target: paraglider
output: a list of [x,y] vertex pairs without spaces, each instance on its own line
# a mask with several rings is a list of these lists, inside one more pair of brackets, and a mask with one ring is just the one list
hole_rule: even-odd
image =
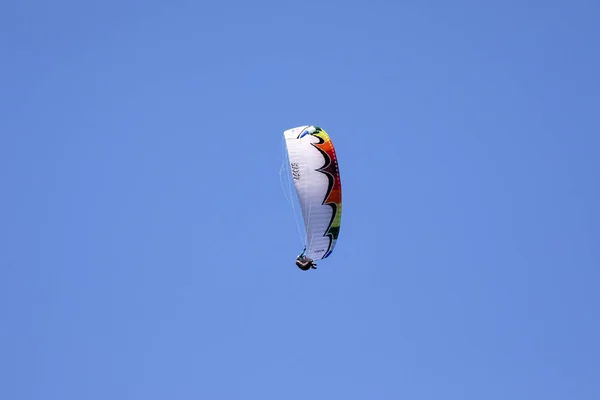
[[296,266],[305,271],[316,268],[315,261],[327,258],[331,255],[336,245],[340,229],[342,206],[341,181],[336,153],[332,142],[326,131],[317,126],[301,126],[284,131],[284,135],[290,169],[297,197],[300,204],[305,228],[304,237],[305,246],[303,251],[296,259]]
[[306,271],[312,268],[315,269],[317,264],[312,260],[306,256],[305,255],[306,247],[305,247],[302,253],[296,259],[296,264],[301,270]]

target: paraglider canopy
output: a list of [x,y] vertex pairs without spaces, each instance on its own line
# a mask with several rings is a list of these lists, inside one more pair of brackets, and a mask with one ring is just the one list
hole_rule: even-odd
[[339,234],[341,220],[342,204],[341,182],[336,153],[332,142],[329,136],[320,126],[300,126],[284,131],[284,135],[291,174],[302,212],[305,231],[305,251],[302,256],[311,261],[327,258],[331,255],[335,247]]

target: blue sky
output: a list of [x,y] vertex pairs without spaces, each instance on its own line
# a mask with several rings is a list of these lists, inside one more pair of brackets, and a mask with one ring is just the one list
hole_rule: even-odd
[[[138,2],[10,1],[0,4],[0,139],[0,399],[401,399],[552,400],[599,399],[600,211],[599,163],[600,57],[599,5],[591,1],[497,2],[280,2]],[[337,250],[314,271],[302,272],[293,263],[301,248],[293,217],[279,183],[283,130],[308,123],[326,128],[336,146],[342,179],[344,211]]]

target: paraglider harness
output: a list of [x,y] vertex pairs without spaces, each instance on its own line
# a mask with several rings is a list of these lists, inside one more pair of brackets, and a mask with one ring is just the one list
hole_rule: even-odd
[[316,265],[317,265],[314,261],[309,258],[305,256],[306,248],[305,246],[304,249],[302,253],[298,256],[296,260],[296,264],[301,270],[306,271],[312,268],[312,269],[316,269]]

